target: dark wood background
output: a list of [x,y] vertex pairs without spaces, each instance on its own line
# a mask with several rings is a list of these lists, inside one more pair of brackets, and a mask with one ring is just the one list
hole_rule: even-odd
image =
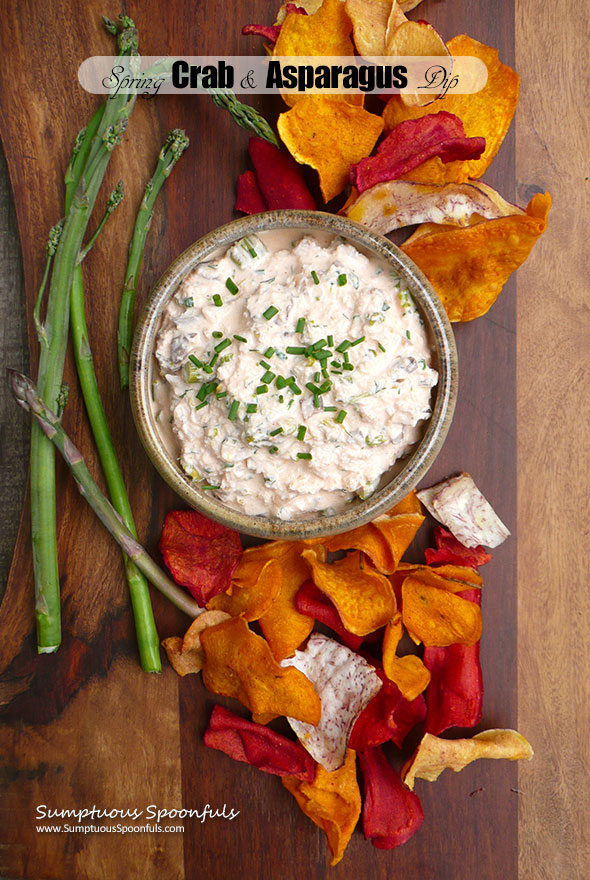
[[[413,877],[429,880],[517,877],[519,785],[515,764],[479,761],[458,775],[447,773],[435,784],[418,783],[426,819],[422,829],[405,847],[385,853],[370,846],[357,828],[341,865],[331,870],[324,835],[305,818],[279,781],[204,748],[201,737],[213,703],[196,675],[180,681],[166,665],[162,677],[143,675],[137,661],[120,555],[79,497],[60,462],[59,536],[62,578],[64,641],[57,655],[36,657],[33,629],[33,594],[28,513],[25,505],[9,579],[0,611],[1,792],[0,877],[35,880],[132,876],[171,878],[255,876],[264,878]],[[128,403],[117,390],[115,353],[116,316],[129,237],[141,191],[169,128],[184,127],[192,144],[161,195],[144,259],[141,300],[174,256],[207,231],[232,218],[235,179],[246,166],[247,135],[204,96],[139,101],[123,144],[113,156],[105,191],[122,176],[127,197],[85,265],[89,325],[103,397],[125,472],[140,535],[154,553],[164,514],[178,502],[153,471],[136,438]],[[61,214],[62,176],[74,135],[98,103],[77,85],[76,66],[89,54],[111,54],[113,45],[100,26],[100,13],[116,16],[118,8],[97,2],[10,0],[1,18],[0,129],[14,195],[22,249],[32,366],[37,356],[31,317],[47,231]],[[455,328],[460,360],[460,394],[452,430],[427,482],[460,470],[468,470],[514,534],[485,569],[483,660],[485,692],[483,728],[517,725],[516,612],[516,389],[515,282],[511,280],[486,318]],[[262,50],[257,39],[240,37],[240,26],[247,21],[271,22],[275,9],[267,0],[243,0],[225,7],[211,1],[127,2],[125,11],[137,21],[143,54],[255,54]],[[184,834],[108,835],[45,835],[35,832],[35,807],[144,807],[151,803],[164,807],[232,807],[241,813],[233,822],[186,820]],[[463,32],[499,48],[502,61],[514,64],[514,11],[512,1],[425,0],[410,16],[430,20],[446,39]],[[72,390],[64,421],[96,475],[99,471],[69,354],[65,373]],[[485,179],[509,199],[515,198],[515,140],[512,128]],[[188,622],[154,592],[153,601],[161,637],[182,633]],[[272,120],[282,108],[279,99],[250,98]],[[518,191],[521,204],[535,191],[534,184]]]

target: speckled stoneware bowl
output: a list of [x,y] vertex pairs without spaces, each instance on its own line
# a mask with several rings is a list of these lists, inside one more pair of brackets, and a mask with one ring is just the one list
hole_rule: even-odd
[[[273,539],[301,539],[336,534],[368,522],[389,509],[414,488],[432,464],[444,441],[453,415],[458,383],[456,348],[452,331],[441,303],[429,282],[411,260],[385,237],[343,217],[315,211],[283,210],[254,215],[238,219],[209,233],[191,246],[175,260],[156,285],[137,327],[131,358],[131,402],[136,425],[147,454],[162,477],[187,503],[209,517],[246,534]],[[163,311],[183,280],[200,262],[210,259],[218,249],[224,250],[245,235],[292,228],[295,234],[325,232],[340,236],[360,250],[389,264],[406,283],[423,317],[433,349],[433,367],[439,371],[439,384],[433,392],[435,399],[431,418],[424,423],[422,437],[409,455],[397,461],[383,477],[377,490],[365,500],[354,499],[339,513],[317,513],[297,521],[285,521],[267,517],[249,515],[233,510],[207,492],[199,489],[181,469],[162,433],[164,429],[156,420],[152,405],[152,379],[159,374],[154,349]]]

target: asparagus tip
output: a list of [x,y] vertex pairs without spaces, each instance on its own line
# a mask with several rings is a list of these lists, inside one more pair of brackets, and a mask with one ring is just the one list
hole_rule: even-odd
[[28,399],[28,395],[34,388],[33,384],[30,379],[20,372],[8,367],[6,373],[9,387],[17,403],[26,411],[30,411],[31,407]]
[[105,15],[102,15],[102,21],[105,28],[107,32],[114,36],[117,36],[118,32],[116,23]]

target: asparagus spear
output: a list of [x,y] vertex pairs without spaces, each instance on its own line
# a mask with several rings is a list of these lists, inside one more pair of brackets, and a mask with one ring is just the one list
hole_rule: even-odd
[[[108,99],[91,137],[84,136],[76,148],[70,167],[83,162],[83,170],[64,221],[62,233],[55,251],[44,324],[40,319],[40,298],[36,307],[40,348],[38,383],[42,398],[50,409],[57,409],[57,400],[61,387],[67,339],[70,292],[82,242],[112,151],[122,138],[135,100],[119,95]],[[57,650],[61,640],[59,581],[57,550],[54,449],[35,422],[32,427],[30,459],[31,516],[38,651],[43,654]],[[129,25],[119,36],[119,54],[131,54],[137,52],[137,32]]]
[[8,384],[16,400],[26,411],[30,412],[43,435],[59,450],[75,479],[79,490],[101,521],[129,558],[162,593],[177,607],[191,617],[196,617],[204,611],[189,595],[172,581],[168,577],[150,557],[103,494],[93,479],[80,453],[63,429],[58,418],[44,403],[37,389],[31,380],[19,372],[8,369],[7,374]]
[[145,243],[151,224],[155,201],[164,182],[170,174],[174,166],[190,142],[183,130],[174,129],[169,134],[165,143],[160,152],[155,172],[146,186],[143,198],[138,212],[131,244],[119,314],[118,331],[118,360],[121,388],[126,389],[129,385],[129,361],[133,331],[133,310],[139,274]]
[[251,133],[264,139],[278,147],[278,141],[271,127],[261,114],[252,107],[239,101],[230,89],[208,89],[209,93],[216,106],[227,110],[238,125]]

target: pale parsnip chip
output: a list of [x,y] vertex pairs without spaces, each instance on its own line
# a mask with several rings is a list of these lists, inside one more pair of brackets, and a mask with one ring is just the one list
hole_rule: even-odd
[[448,528],[457,539],[467,547],[472,548],[481,545],[492,548],[500,545],[511,533],[497,515],[489,503],[477,487],[469,474],[463,474],[446,480],[430,488],[418,492],[418,497],[436,519]]
[[184,638],[176,637],[167,638],[162,641],[162,645],[165,649],[169,662],[177,673],[182,676],[200,672],[204,664],[205,657],[200,638],[201,633],[207,628],[218,624],[230,618],[229,614],[219,610],[209,610],[201,613],[193,622],[185,634]]
[[[359,54],[364,57],[377,56],[383,56],[385,52],[386,29],[392,8],[392,0],[346,0],[346,11],[353,24],[353,37],[356,48]],[[393,6],[397,5],[394,0]]]

